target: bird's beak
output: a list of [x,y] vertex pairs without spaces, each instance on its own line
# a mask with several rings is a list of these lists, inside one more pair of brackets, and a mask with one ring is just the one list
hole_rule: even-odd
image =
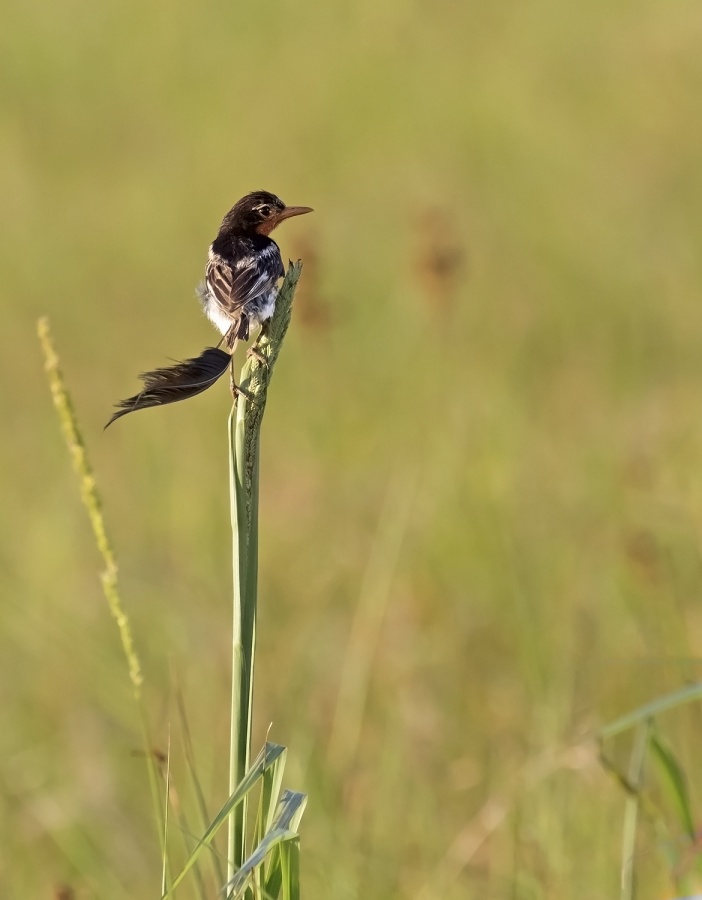
[[309,213],[313,211],[313,208],[302,206],[286,206],[279,214],[277,220],[279,222],[292,217]]

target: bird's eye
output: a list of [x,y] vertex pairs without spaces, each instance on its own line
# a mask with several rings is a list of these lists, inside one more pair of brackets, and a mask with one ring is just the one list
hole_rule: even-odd
[[264,206],[259,207],[259,212],[260,212],[262,216],[267,218],[270,214],[271,210],[270,206],[266,205],[262,205]]

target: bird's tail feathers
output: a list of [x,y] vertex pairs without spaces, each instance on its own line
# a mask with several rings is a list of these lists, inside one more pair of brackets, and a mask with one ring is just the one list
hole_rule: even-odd
[[172,366],[160,368],[139,375],[145,385],[141,392],[116,404],[118,411],[113,414],[105,428],[120,417],[137,410],[171,403],[187,399],[205,391],[225,373],[231,362],[231,354],[218,348],[206,347],[199,356],[179,362]]

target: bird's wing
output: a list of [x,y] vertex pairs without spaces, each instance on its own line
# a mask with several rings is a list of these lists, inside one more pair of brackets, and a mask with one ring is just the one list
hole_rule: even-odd
[[218,256],[211,257],[206,268],[205,280],[212,294],[224,312],[232,318],[236,317],[247,302],[269,291],[284,274],[284,270],[279,249],[275,243],[271,242],[270,246],[262,249],[253,254],[244,256],[233,263]]

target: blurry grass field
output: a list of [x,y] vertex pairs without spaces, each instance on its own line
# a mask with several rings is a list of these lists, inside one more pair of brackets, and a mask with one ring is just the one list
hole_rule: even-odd
[[[592,736],[600,724],[702,675],[702,166],[702,13],[687,0],[611,4],[398,2],[358,3],[9,2],[0,33],[0,158],[3,417],[0,618],[0,880],[3,898],[50,897],[54,884],[73,883],[80,897],[156,897],[160,863],[135,718],[117,637],[100,592],[98,562],[50,404],[34,333],[37,316],[48,313],[99,481],[146,679],[145,695],[160,748],[176,715],[173,671],[183,685],[198,766],[213,811],[224,798],[227,762],[230,579],[225,386],[185,405],[139,414],[102,433],[113,401],[133,391],[136,372],[196,352],[214,338],[194,299],[209,242],[229,205],[249,189],[264,188],[317,211],[277,233],[284,256],[305,260],[293,325],[276,372],[263,432],[259,638],[255,732],[290,746],[287,779],[311,796],[302,829],[303,889],[307,900],[603,897],[617,893],[624,797],[597,761]],[[686,851],[672,811],[666,840],[643,825],[634,861],[642,900],[673,897],[672,871]],[[699,824],[702,801],[699,706],[669,713],[659,724],[688,773]],[[626,770],[630,736],[609,749]]]

